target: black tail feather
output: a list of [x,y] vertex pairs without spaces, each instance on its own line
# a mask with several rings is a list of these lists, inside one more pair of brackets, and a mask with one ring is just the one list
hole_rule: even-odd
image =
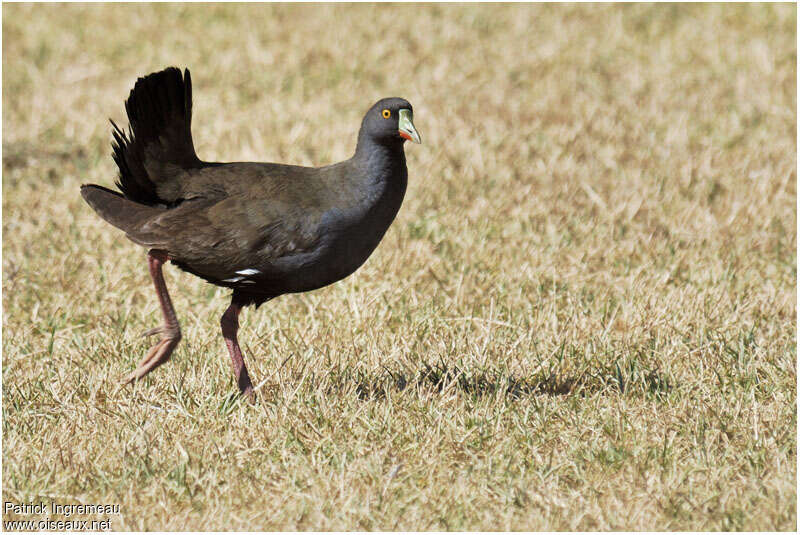
[[120,171],[117,185],[128,199],[147,205],[170,204],[178,200],[169,198],[162,191],[175,188],[158,188],[159,184],[175,176],[175,169],[191,169],[202,165],[195,152],[191,135],[192,90],[190,72],[186,69],[184,75],[175,66],[138,79],[125,104],[130,126],[127,133],[113,122],[113,157]]
[[135,156],[137,151],[134,142],[134,138],[132,132],[127,134],[111,120],[113,128],[112,134],[114,138],[112,142],[113,158],[119,169],[119,178],[115,183],[128,199],[145,204],[156,204],[158,197],[155,185],[150,179],[140,159]]

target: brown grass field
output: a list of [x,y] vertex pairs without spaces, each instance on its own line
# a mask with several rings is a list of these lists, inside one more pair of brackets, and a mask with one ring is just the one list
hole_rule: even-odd
[[[796,9],[795,5],[6,5],[3,9],[3,374],[2,499],[16,503],[120,504],[120,514],[109,516],[114,530],[796,530],[796,403],[797,165]],[[238,399],[218,325],[230,293],[168,266],[165,272],[185,336],[172,361],[131,388],[116,385],[151,345],[138,334],[161,321],[143,250],[98,218],[78,195],[80,183],[114,184],[108,117],[125,123],[123,102],[137,77],[173,64],[192,69],[195,93],[194,138],[201,159],[223,161],[252,160],[321,165],[350,157],[362,114],[380,96],[404,96],[412,102],[423,145],[407,146],[409,189],[400,214],[375,253],[353,277],[313,293],[285,296],[243,314],[240,338],[260,400],[254,407]],[[3,512],[3,520],[47,517]],[[70,516],[99,521],[109,515]]]

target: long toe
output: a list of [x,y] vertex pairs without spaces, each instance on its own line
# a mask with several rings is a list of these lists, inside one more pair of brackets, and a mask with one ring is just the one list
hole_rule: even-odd
[[158,334],[164,333],[165,331],[165,326],[162,325],[148,330],[144,332],[140,335],[140,337],[145,338]]
[[178,340],[167,338],[161,340],[151,348],[147,355],[139,364],[136,370],[124,377],[120,382],[123,384],[128,384],[142,378],[154,369],[168,360],[177,345]]
[[128,384],[144,376],[149,371],[148,364],[162,347],[164,340],[162,340],[150,348],[146,355],[138,364],[136,370],[124,376],[119,382],[121,384]]

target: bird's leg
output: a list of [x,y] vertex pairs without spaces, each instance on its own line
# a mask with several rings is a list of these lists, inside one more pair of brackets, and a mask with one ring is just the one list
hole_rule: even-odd
[[255,402],[255,397],[252,385],[237,338],[237,334],[239,326],[238,319],[241,307],[234,303],[231,304],[222,316],[220,321],[222,332],[231,360],[232,369],[241,393],[247,396],[251,403]]
[[148,255],[148,261],[150,273],[154,283],[164,319],[164,325],[148,331],[143,335],[161,334],[161,339],[149,351],[145,357],[139,363],[137,369],[122,380],[125,385],[139,379],[168,360],[181,339],[180,327],[166,286],[162,271],[162,267],[168,258],[164,251],[156,250],[149,250]]

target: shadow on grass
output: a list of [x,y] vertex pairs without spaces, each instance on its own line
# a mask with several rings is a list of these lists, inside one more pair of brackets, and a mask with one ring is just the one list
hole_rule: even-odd
[[332,379],[333,385],[342,387],[355,381],[357,395],[363,400],[384,398],[391,392],[401,392],[409,388],[423,388],[439,392],[456,390],[475,397],[502,395],[514,400],[539,395],[556,396],[578,395],[584,396],[598,392],[611,390],[625,394],[637,392],[644,394],[656,395],[669,392],[672,388],[670,380],[657,370],[640,371],[617,364],[610,368],[563,375],[554,373],[538,374],[526,377],[485,370],[469,371],[454,365],[423,363],[419,369],[398,371],[386,370],[382,373],[371,375],[361,374],[344,374]]

